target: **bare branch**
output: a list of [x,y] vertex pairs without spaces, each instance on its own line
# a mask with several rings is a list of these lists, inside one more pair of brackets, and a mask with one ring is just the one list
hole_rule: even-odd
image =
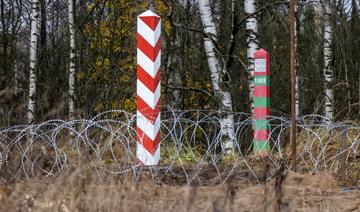
[[209,92],[203,89],[191,87],[187,87],[175,86],[171,86],[163,84],[161,85],[165,87],[165,88],[177,90],[181,90],[190,91],[199,92],[204,94],[208,96],[209,97],[214,97],[212,96],[214,95]]

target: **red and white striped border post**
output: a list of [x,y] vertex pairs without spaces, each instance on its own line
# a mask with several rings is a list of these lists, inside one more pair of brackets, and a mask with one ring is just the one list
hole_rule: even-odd
[[160,99],[161,90],[160,75],[161,53],[161,43],[160,39],[161,33],[161,18],[150,10],[138,15],[137,22],[137,140],[136,155],[139,163],[146,165],[157,165],[160,158]]

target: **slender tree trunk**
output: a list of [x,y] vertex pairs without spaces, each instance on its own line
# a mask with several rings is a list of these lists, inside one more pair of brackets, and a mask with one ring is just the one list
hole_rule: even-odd
[[51,87],[54,83],[51,73],[51,69],[49,68],[48,63],[50,58],[47,52],[48,47],[47,42],[47,8],[48,0],[39,0],[39,32],[37,56],[37,81],[42,83],[37,83],[37,90],[43,91],[42,95],[37,97],[39,102],[42,102],[42,106],[38,108],[37,112],[39,119],[43,118],[43,114],[51,108],[52,104],[55,100],[53,93],[54,89],[51,89]]
[[[47,31],[46,27],[47,23],[47,13],[46,9],[47,5],[47,1],[45,0],[40,0],[40,27],[39,31],[40,37],[40,45],[42,54],[46,55],[46,49],[47,35]],[[42,62],[44,62],[43,60]],[[45,61],[46,63],[46,60]],[[46,70],[46,67],[45,68]]]
[[[86,38],[79,36],[77,39],[77,44],[76,42],[77,48],[77,57],[76,62],[78,70],[85,70],[87,69],[86,65],[87,63],[85,62],[87,57],[86,58],[87,52],[87,45]],[[80,21],[78,22],[80,23],[84,22],[83,21],[87,16],[87,1],[85,0],[78,0],[75,5],[76,5],[77,10],[76,11],[76,20]],[[78,31],[81,32],[82,32],[85,26],[83,25],[79,25],[78,27]]]
[[27,114],[28,122],[29,123],[33,123],[34,119],[35,112],[35,108],[36,80],[37,58],[38,33],[39,31],[38,27],[39,17],[39,0],[32,0],[31,13],[31,25],[30,46],[30,67],[29,88],[28,110]]
[[[209,1],[209,5],[210,4],[212,3],[213,7],[213,12],[212,14],[214,22],[216,29],[219,29],[219,27],[221,16],[222,2],[226,4],[227,4],[227,1],[219,0],[211,0],[213,1]],[[211,8],[210,6],[210,10],[211,12]]]
[[345,56],[345,54],[343,54],[344,67],[345,75],[345,79],[347,95],[348,112],[348,116],[352,115],[351,114],[351,88],[349,79],[348,74],[349,71],[348,70],[347,62]]
[[234,53],[236,45],[235,37],[237,34],[239,30],[239,27],[237,23],[237,19],[238,17],[236,11],[236,0],[232,0],[231,3],[231,29],[230,40],[227,52],[228,57],[226,63],[226,69],[230,71],[233,65],[234,58],[232,56]]
[[[324,51],[321,47],[321,42],[323,38],[322,35],[322,31],[321,27],[315,27],[314,39],[310,45],[314,46],[313,47],[311,51],[311,62],[314,66],[315,70],[316,73],[320,73],[322,72],[320,64],[320,59],[321,51]],[[319,26],[322,25],[321,18],[319,18],[323,16],[323,10],[321,9],[321,5],[318,1],[318,3],[310,4],[311,9],[314,11],[314,22],[315,26]],[[313,104],[313,113],[318,113],[318,112],[322,107],[322,102],[318,101],[317,97],[315,101]],[[306,97],[307,96],[303,96],[302,98],[304,102]]]
[[232,31],[230,37],[230,47],[231,45],[234,41],[235,37],[234,33],[234,29],[236,20],[235,7],[235,0],[232,0],[231,3],[231,29]]
[[[167,84],[172,87],[183,87],[183,71],[184,67],[181,55],[182,55],[180,43],[178,36],[180,34],[176,32],[173,32],[177,34],[170,43],[171,48],[175,50],[174,51],[172,55],[169,55],[168,74]],[[184,107],[182,107],[183,103],[183,93],[184,92],[179,89],[170,89],[168,92],[168,98],[167,96],[168,104],[175,110],[180,110]],[[178,29],[174,30],[177,31]]]
[[0,89],[2,89],[6,87],[7,86],[6,79],[9,70],[8,69],[8,41],[7,37],[8,33],[8,27],[6,21],[5,6],[6,6],[4,1],[2,0],[0,2],[0,16],[2,28],[2,53],[1,64],[3,73],[0,72],[1,75],[0,80]]
[[334,99],[333,88],[333,81],[332,58],[332,51],[331,47],[332,47],[333,32],[331,20],[331,6],[329,2],[325,2],[325,9],[324,38],[324,43],[323,47],[324,55],[324,68],[325,90],[325,116],[328,120],[332,121],[333,119],[333,110],[334,112],[333,103]]
[[300,27],[299,28],[300,23],[298,21],[298,5],[295,0],[295,11],[294,28],[295,48],[295,74],[296,72],[295,81],[295,111],[296,119],[298,119],[300,115],[300,67],[299,60],[297,52],[298,48],[298,34]]
[[360,64],[356,63],[355,68],[356,66],[355,71],[357,71],[359,74],[359,82],[358,80],[359,84],[359,88],[358,92],[359,96],[359,118],[360,116],[360,70],[358,65]]
[[217,58],[216,53],[216,48],[214,43],[217,39],[217,33],[214,20],[211,11],[209,0],[203,0],[198,2],[199,9],[204,31],[209,37],[204,37],[204,45],[208,63],[211,74],[212,83],[214,92],[218,101],[220,111],[224,113],[220,121],[222,138],[222,147],[226,154],[230,154],[233,153],[233,142],[235,141],[234,122],[234,118],[232,114],[233,111],[232,106],[232,100],[230,92],[226,88],[226,82],[223,80],[227,73],[226,70],[225,65],[220,64],[219,58]]
[[76,38],[75,29],[74,10],[75,0],[68,0],[69,29],[70,33],[70,56],[69,61],[70,59],[69,68],[69,120],[73,120],[74,118],[75,106],[74,107],[75,95],[75,81],[76,61]]
[[[360,18],[359,1],[357,0],[352,0],[351,3],[351,10],[350,29],[350,33],[352,34],[351,39],[354,40],[358,39],[359,33],[360,35],[360,25],[359,27],[360,22]],[[360,46],[358,45],[353,46],[353,43],[351,43],[352,56],[354,69],[354,73],[360,73],[359,67],[358,66],[358,58],[360,54]],[[360,78],[358,82],[359,84],[359,109],[358,113],[360,117]],[[356,86],[355,88],[356,83],[355,82],[353,83],[354,87],[354,95],[355,93]],[[354,77],[355,79],[355,75],[353,75]],[[360,76],[360,74],[359,74],[359,78]]]
[[148,2],[148,6],[149,10],[154,11],[152,12],[156,12],[155,3],[154,5],[154,0],[147,0]]
[[17,58],[15,58],[14,63],[14,89],[15,95],[17,95],[19,90],[19,72]]
[[[258,25],[256,15],[254,15],[249,18],[246,21],[247,43],[247,49],[248,71],[249,93],[250,107],[251,105],[251,112],[252,112],[254,108],[253,96],[254,82],[253,84],[254,68],[254,54],[259,47],[258,44],[259,43],[258,38]],[[244,4],[246,16],[247,15],[254,13],[256,10],[255,0],[245,0]]]
[[[185,41],[184,36],[183,29],[179,27],[172,27],[172,35],[170,38],[169,46],[172,50],[168,57],[168,63],[167,65],[168,69],[167,84],[172,87],[183,87],[184,70],[183,51]],[[168,89],[167,96],[167,101],[170,106],[175,110],[179,110],[183,109],[183,99],[184,97],[183,92],[179,89]],[[170,17],[178,24],[181,20],[181,8],[184,2],[178,2],[182,5],[173,5],[173,15]]]

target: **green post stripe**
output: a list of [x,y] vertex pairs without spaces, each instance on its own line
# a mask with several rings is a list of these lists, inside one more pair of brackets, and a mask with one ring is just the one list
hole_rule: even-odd
[[269,149],[269,143],[267,141],[255,140],[253,141],[254,145],[254,152],[265,151],[263,150],[269,151],[270,147]]
[[262,130],[269,129],[270,129],[270,128],[269,124],[267,120],[259,119],[255,119],[253,123],[254,129]]
[[257,86],[270,86],[270,77],[268,76],[254,76],[254,85]]
[[254,107],[265,107],[265,108],[270,106],[270,98],[264,97],[255,97],[254,100]]

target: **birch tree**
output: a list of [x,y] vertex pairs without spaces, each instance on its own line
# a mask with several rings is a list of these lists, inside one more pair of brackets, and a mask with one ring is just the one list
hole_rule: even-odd
[[217,32],[216,27],[212,13],[209,0],[201,0],[203,1],[198,1],[198,5],[203,26],[203,29],[206,35],[204,38],[204,46],[208,64],[211,73],[211,77],[214,93],[217,99],[220,111],[223,112],[222,118],[220,120],[222,140],[222,148],[226,154],[231,154],[233,150],[233,142],[235,141],[234,122],[234,118],[231,113],[233,112],[232,105],[232,100],[230,92],[227,89],[227,83],[223,78],[228,74],[224,65],[220,63],[220,59],[216,55],[216,48],[215,43],[217,39]]
[[331,50],[333,36],[333,32],[331,20],[331,8],[330,1],[324,1],[324,12],[325,20],[324,25],[323,42],[324,68],[325,90],[325,116],[328,120],[332,121],[333,119],[333,109],[334,111],[333,103],[334,99],[333,88],[333,80],[332,57],[332,48]]
[[[249,96],[251,108],[251,112],[252,112],[254,107],[253,96],[254,82],[253,84],[254,68],[254,54],[259,47],[258,44],[258,25],[256,15],[253,15],[246,20],[246,25],[247,39],[246,37],[247,45],[247,52],[248,68]],[[256,9],[255,0],[245,0],[244,4],[246,16],[255,13]]]
[[28,119],[28,123],[32,123],[34,119],[35,109],[35,105],[36,83],[36,79],[37,57],[37,53],[38,37],[39,27],[38,29],[39,15],[39,0],[32,0],[31,9],[31,22],[30,49],[30,71],[29,86],[28,107],[27,117]]
[[75,81],[76,61],[76,36],[75,31],[74,10],[75,0],[68,0],[68,19],[69,23],[70,41],[70,55],[69,62],[70,60],[69,67],[69,116],[69,120],[75,119],[74,118],[74,114],[75,108],[74,104],[75,96]]

